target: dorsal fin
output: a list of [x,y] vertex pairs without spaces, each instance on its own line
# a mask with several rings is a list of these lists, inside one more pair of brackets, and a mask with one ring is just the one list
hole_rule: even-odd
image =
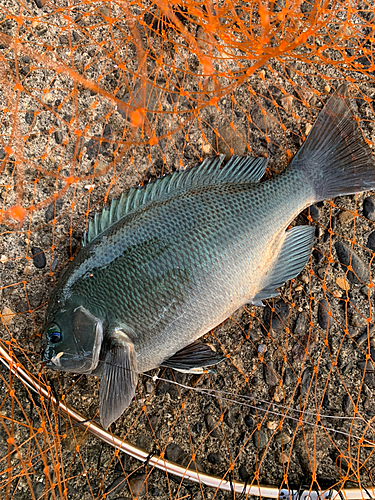
[[202,163],[188,170],[181,170],[167,175],[141,187],[133,188],[122,194],[120,198],[112,201],[110,207],[104,208],[101,214],[96,213],[94,219],[89,221],[88,228],[83,237],[81,243],[84,248],[90,243],[101,233],[124,216],[153,201],[164,200],[178,192],[187,191],[195,187],[227,183],[254,183],[259,181],[265,172],[267,165],[267,158],[262,158],[233,156],[223,167],[224,155],[220,155],[214,158],[205,159]]

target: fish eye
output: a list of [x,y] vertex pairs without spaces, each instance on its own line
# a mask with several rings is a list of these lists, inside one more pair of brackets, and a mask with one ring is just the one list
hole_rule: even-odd
[[61,341],[62,339],[62,333],[59,327],[55,324],[54,324],[50,326],[47,333],[49,341],[52,343],[57,343]]

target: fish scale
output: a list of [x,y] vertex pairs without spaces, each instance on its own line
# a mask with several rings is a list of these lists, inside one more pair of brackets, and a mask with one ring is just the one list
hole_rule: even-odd
[[332,96],[320,114],[303,146],[285,171],[271,180],[259,182],[266,168],[266,159],[234,157],[224,166],[222,157],[208,159],[194,169],[175,173],[139,189],[132,189],[91,221],[80,251],[59,282],[48,308],[43,336],[45,347],[43,358],[52,369],[100,375],[100,420],[105,427],[118,418],[130,403],[135,393],[138,374],[162,365],[185,371],[196,371],[221,361],[222,357],[197,340],[245,304],[262,305],[262,300],[275,296],[278,288],[301,271],[310,257],[315,228],[308,226],[287,227],[304,208],[327,197],[375,189],[375,166],[371,155],[345,101],[346,89],[341,89],[341,95]]

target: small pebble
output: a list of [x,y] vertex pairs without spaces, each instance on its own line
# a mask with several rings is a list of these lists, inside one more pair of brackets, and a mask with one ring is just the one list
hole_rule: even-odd
[[249,472],[247,470],[245,465],[243,464],[242,463],[239,469],[239,473],[240,477],[243,482],[247,482],[249,480],[250,476]]
[[291,440],[291,433],[289,429],[284,426],[283,427],[282,432],[280,431],[277,432],[275,436],[275,440],[278,444],[282,444],[281,443],[284,445],[288,444]]
[[34,0],[35,5],[39,8],[42,8],[44,4],[45,3],[41,0]]
[[353,221],[354,219],[354,217],[352,213],[347,211],[341,211],[339,215],[338,216],[339,221],[341,225],[345,225]]
[[121,489],[127,486],[127,482],[124,476],[122,475],[120,476],[119,476],[106,488],[105,492],[106,496],[105,495],[106,500],[114,500],[118,498],[118,496],[117,496]]
[[308,123],[306,123],[305,130],[305,135],[307,136],[312,128],[312,124]]
[[353,405],[350,398],[348,394],[345,394],[342,400],[342,408],[343,412],[347,415],[349,415],[353,413]]
[[220,153],[225,154],[227,160],[233,155],[244,155],[246,151],[246,138],[239,133],[233,130],[230,125],[226,125],[219,129],[218,140],[218,149]]
[[248,414],[249,415],[245,415],[244,420],[245,425],[251,429],[253,429],[255,425],[255,424],[254,420],[252,416]]
[[279,383],[279,379],[275,372],[275,368],[272,362],[273,361],[266,363],[263,366],[263,373],[264,379],[267,384],[268,385],[272,387],[277,385]]
[[283,387],[279,385],[277,385],[275,391],[273,395],[273,400],[277,403],[281,402],[284,398],[284,394]]
[[7,326],[8,326],[12,323],[14,318],[16,314],[9,308],[8,307],[4,307],[2,313],[2,317],[3,323]]
[[154,389],[154,385],[151,381],[147,380],[145,384],[146,390],[146,391],[148,394],[152,393],[152,392]]
[[55,257],[52,262],[51,267],[51,271],[54,272],[57,268],[58,263],[58,259]]
[[[51,203],[47,208],[45,214],[45,222],[47,223],[51,221],[54,218],[55,214],[55,203]],[[60,199],[58,200],[56,200],[56,215],[58,215],[58,214],[61,209],[63,205],[63,201]]]
[[318,310],[318,322],[321,328],[326,330],[328,326],[329,328],[330,319],[330,315],[329,317],[328,312],[330,309],[329,305],[326,299],[324,299],[319,303]]
[[314,205],[311,205],[309,208],[310,215],[313,220],[317,222],[320,220],[320,213],[319,208]]
[[194,426],[193,428],[194,432],[198,435],[200,435],[203,429],[203,424],[201,422],[197,422]]
[[296,378],[296,376],[292,368],[288,367],[287,367],[284,372],[283,381],[284,386],[288,386],[295,382]]
[[342,290],[346,291],[350,290],[350,285],[348,281],[345,278],[339,277],[336,279],[336,283]]
[[46,258],[44,252],[38,247],[32,247],[31,250],[33,257],[33,263],[35,267],[41,269],[45,267],[46,265]]
[[174,443],[169,443],[166,448],[165,455],[167,459],[173,462],[177,462],[186,455],[184,451],[182,450],[180,446]]
[[256,430],[253,435],[253,442],[257,449],[261,450],[265,448],[268,442],[268,438],[266,434],[262,428],[260,430]]
[[299,314],[297,318],[296,323],[294,329],[294,333],[295,335],[299,335],[305,332],[307,327],[307,321],[306,317],[302,314]]
[[288,110],[292,111],[293,109],[293,96],[291,95],[289,95],[282,98],[280,99],[281,103],[285,110],[290,111]]
[[211,452],[210,454],[209,452],[207,459],[211,464],[216,465],[220,464],[222,461],[221,455],[218,453]]
[[145,478],[146,478],[145,474],[140,474],[132,476],[129,480],[129,486],[131,491],[132,497],[136,497],[142,493],[146,484]]
[[284,452],[282,452],[281,451],[280,458],[281,463],[286,464],[287,464],[289,460],[289,456],[288,453]]
[[206,143],[202,146],[202,150],[205,154],[209,154],[210,153],[212,148],[210,144]]
[[289,305],[284,303],[280,303],[275,307],[275,311],[273,313],[270,307],[266,307],[264,311],[263,318],[263,323],[268,332],[271,328],[273,332],[278,334],[283,332],[288,321],[289,311],[290,310]]
[[36,498],[43,498],[43,497],[46,492],[46,488],[44,483],[42,482],[37,482],[34,487],[33,489],[35,497]]
[[220,437],[220,432],[219,427],[215,426],[217,425],[217,423],[211,414],[206,414],[205,417],[205,421],[207,429],[211,436],[216,438]]
[[278,425],[279,425],[278,422],[274,421],[267,421],[267,425],[266,423],[267,429],[268,429],[273,431],[277,429]]
[[301,384],[302,390],[302,394],[306,394],[308,392],[313,372],[312,368],[306,368],[303,373],[302,375]]
[[370,196],[366,198],[365,199],[363,203],[363,215],[368,219],[372,221],[375,221],[375,202],[373,197],[371,196]]
[[267,346],[265,344],[262,344],[258,345],[257,349],[259,354],[264,355],[267,350]]
[[54,133],[54,137],[55,141],[57,144],[61,144],[63,140],[63,136],[64,138],[62,131],[58,130],[57,129]]
[[364,318],[359,314],[357,312],[353,312],[350,316],[349,322],[351,326],[355,327],[353,328],[358,328],[362,326],[365,326],[367,322],[365,318]]

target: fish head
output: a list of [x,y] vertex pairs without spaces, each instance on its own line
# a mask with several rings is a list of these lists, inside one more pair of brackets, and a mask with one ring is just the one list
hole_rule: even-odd
[[42,359],[48,367],[58,371],[66,371],[76,373],[91,373],[96,369],[99,362],[99,356],[103,341],[103,324],[102,320],[94,315],[83,306],[76,303],[66,304],[55,312],[53,310],[48,313],[43,333],[43,343],[44,351],[42,355]]

